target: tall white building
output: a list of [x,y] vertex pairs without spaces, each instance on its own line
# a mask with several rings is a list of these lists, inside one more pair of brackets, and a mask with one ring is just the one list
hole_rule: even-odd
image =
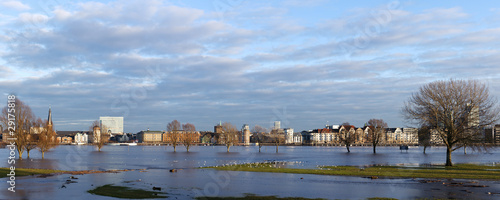
[[275,121],[274,124],[274,128],[272,129],[277,130],[281,128],[281,124],[280,126],[281,122],[279,121]]
[[106,116],[104,117],[100,117],[100,123],[106,127],[109,133],[116,134],[123,134],[123,117],[110,117]]
[[284,129],[285,137],[285,142],[286,144],[290,144],[294,143],[294,129],[292,128],[286,128]]

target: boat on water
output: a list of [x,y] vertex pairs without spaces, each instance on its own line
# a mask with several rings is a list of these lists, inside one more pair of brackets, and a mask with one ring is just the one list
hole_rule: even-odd
[[121,143],[118,145],[123,146],[137,146],[137,143]]

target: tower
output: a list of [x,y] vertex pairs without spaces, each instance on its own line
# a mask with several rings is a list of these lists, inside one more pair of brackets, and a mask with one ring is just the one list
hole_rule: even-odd
[[250,141],[250,131],[249,126],[248,124],[244,124],[242,127],[241,134],[242,132],[242,141],[245,145],[249,145]]
[[48,120],[47,120],[48,122],[47,127],[49,130],[53,130],[52,127],[53,129],[52,117],[51,110],[51,106],[49,106]]

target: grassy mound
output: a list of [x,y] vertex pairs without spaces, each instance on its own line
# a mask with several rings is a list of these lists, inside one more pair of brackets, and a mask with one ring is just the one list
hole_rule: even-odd
[[110,184],[106,185],[104,185],[96,188],[92,190],[86,191],[89,193],[97,195],[113,197],[119,198],[134,199],[138,199],[159,198],[167,198],[167,196],[163,196],[165,193],[149,191],[144,190],[140,189],[133,189],[128,187],[120,186],[114,186]]
[[[20,168],[16,168],[15,171],[15,176],[25,176],[43,174],[64,173],[67,171],[56,170],[44,169],[36,169]],[[11,172],[9,168],[0,168],[0,178],[1,178],[7,177],[7,173],[8,174]]]
[[248,164],[242,164],[221,166],[209,167],[205,167],[221,170],[240,171],[261,172],[284,173],[308,174],[329,175],[356,176],[377,178],[381,177],[396,178],[433,178],[456,179],[473,179],[496,180],[500,180],[500,165],[490,166],[467,164],[458,164],[452,167],[438,166],[398,167],[400,166],[374,166],[363,168],[352,166],[325,166],[314,169],[303,169],[287,168],[271,163],[252,163]]

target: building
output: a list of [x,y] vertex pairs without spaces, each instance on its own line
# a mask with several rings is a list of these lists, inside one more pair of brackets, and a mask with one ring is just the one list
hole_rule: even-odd
[[141,131],[138,133],[137,134],[137,139],[139,143],[147,143],[158,144],[164,142],[162,141],[164,133],[161,131],[152,131],[148,130],[146,131]]
[[292,128],[286,128],[284,129],[285,139],[285,144],[291,144],[295,143],[294,140],[294,129]]
[[274,124],[273,130],[276,130],[281,129],[281,122],[279,121],[275,121]]
[[500,144],[500,124],[496,124],[493,129],[494,129],[493,139],[493,143],[498,144]]
[[245,145],[249,145],[250,143],[250,129],[248,124],[244,124],[242,127],[241,131],[242,137],[242,143]]
[[78,144],[87,144],[89,139],[88,138],[88,134],[84,132],[79,132],[75,134],[74,138],[74,142]]
[[64,144],[71,144],[73,141],[71,137],[69,136],[58,136],[57,139],[57,143]]
[[403,133],[402,137],[401,137],[404,143],[407,144],[415,145],[418,144],[418,129],[416,128],[403,128]]
[[111,117],[106,116],[98,118],[100,119],[100,124],[105,127],[106,127],[109,133],[112,134],[123,134],[123,117]]
[[123,135],[115,135],[115,140],[118,142],[129,142],[127,141],[131,140],[128,134],[124,133]]
[[294,144],[302,144],[302,134],[300,133],[294,133],[293,136],[293,140]]
[[222,133],[223,131],[223,129],[220,121],[219,124],[215,126],[214,127],[214,133]]

